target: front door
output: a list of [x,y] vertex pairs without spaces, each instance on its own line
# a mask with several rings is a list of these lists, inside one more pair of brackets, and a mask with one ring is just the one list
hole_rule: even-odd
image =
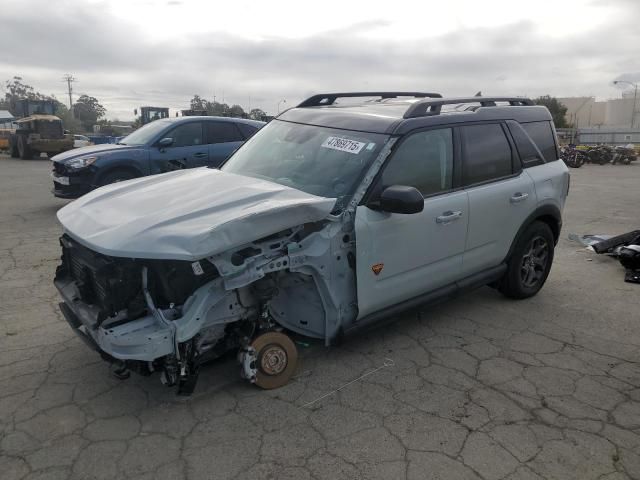
[[162,173],[175,170],[205,166],[208,164],[209,156],[208,147],[206,144],[203,129],[203,125],[201,121],[194,121],[190,122],[182,123],[166,133],[162,138],[170,138],[174,141],[170,146],[162,148],[158,147],[152,147],[150,155],[152,173]]
[[416,187],[425,197],[424,211],[416,214],[392,214],[376,210],[364,205],[359,206],[356,212],[356,259],[359,318],[454,282],[460,276],[468,222],[468,193],[463,190],[454,191],[454,160],[453,131],[449,128],[416,132],[406,137],[396,149],[372,189],[371,197],[375,199],[385,187],[393,185],[404,185]]

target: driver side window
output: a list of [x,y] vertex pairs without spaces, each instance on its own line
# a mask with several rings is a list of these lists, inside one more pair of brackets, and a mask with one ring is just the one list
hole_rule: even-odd
[[452,189],[453,166],[453,141],[452,128],[423,131],[412,134],[399,145],[382,174],[381,181],[383,188],[393,185],[400,185],[416,187],[424,196],[434,195]]
[[184,147],[198,145],[203,145],[203,131],[201,122],[190,122],[178,126],[166,135],[174,139],[173,147]]

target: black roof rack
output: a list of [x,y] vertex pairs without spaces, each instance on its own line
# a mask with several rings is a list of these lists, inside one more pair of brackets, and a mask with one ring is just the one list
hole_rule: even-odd
[[399,96],[422,98],[442,98],[442,95],[438,93],[418,92],[347,92],[343,93],[329,93],[317,94],[305,100],[296,107],[300,108],[318,106],[323,106],[332,105],[339,98],[372,97],[380,97],[383,99],[401,97]]
[[496,106],[496,102],[507,102],[512,106],[531,106],[535,105],[531,99],[523,97],[489,97],[476,96],[472,97],[466,97],[436,100],[429,99],[420,101],[413,104],[409,107],[403,116],[406,119],[440,114],[442,105],[472,103],[480,103],[480,106],[485,107]]

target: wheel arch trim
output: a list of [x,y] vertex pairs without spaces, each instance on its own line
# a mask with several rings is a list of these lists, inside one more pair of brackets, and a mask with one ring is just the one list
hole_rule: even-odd
[[138,177],[146,175],[138,167],[130,163],[119,162],[114,164],[111,164],[107,167],[99,168],[94,181],[94,185],[100,185],[100,183],[105,176],[110,174],[116,171],[127,171],[133,173]]
[[546,204],[537,207],[525,220],[520,227],[512,242],[504,261],[506,261],[510,258],[517,243],[526,229],[535,221],[541,221],[547,224],[551,228],[554,238],[554,244],[557,245],[562,227],[562,216],[560,210],[557,206],[550,204]]

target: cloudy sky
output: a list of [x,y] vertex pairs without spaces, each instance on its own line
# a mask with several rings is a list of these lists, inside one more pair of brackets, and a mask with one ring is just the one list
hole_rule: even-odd
[[79,81],[74,86],[76,94],[94,95],[108,108],[108,118],[133,119],[133,109],[145,105],[185,108],[194,94],[275,113],[279,101],[285,99],[288,107],[314,92],[356,90],[412,90],[439,91],[446,95],[495,94],[617,97],[622,91],[611,84],[614,79],[640,81],[640,0],[513,0],[377,1],[322,0],[317,2],[282,0],[261,1],[165,0],[1,0],[2,47],[0,51],[0,81],[18,75],[41,91],[65,99],[64,73],[72,73]]

